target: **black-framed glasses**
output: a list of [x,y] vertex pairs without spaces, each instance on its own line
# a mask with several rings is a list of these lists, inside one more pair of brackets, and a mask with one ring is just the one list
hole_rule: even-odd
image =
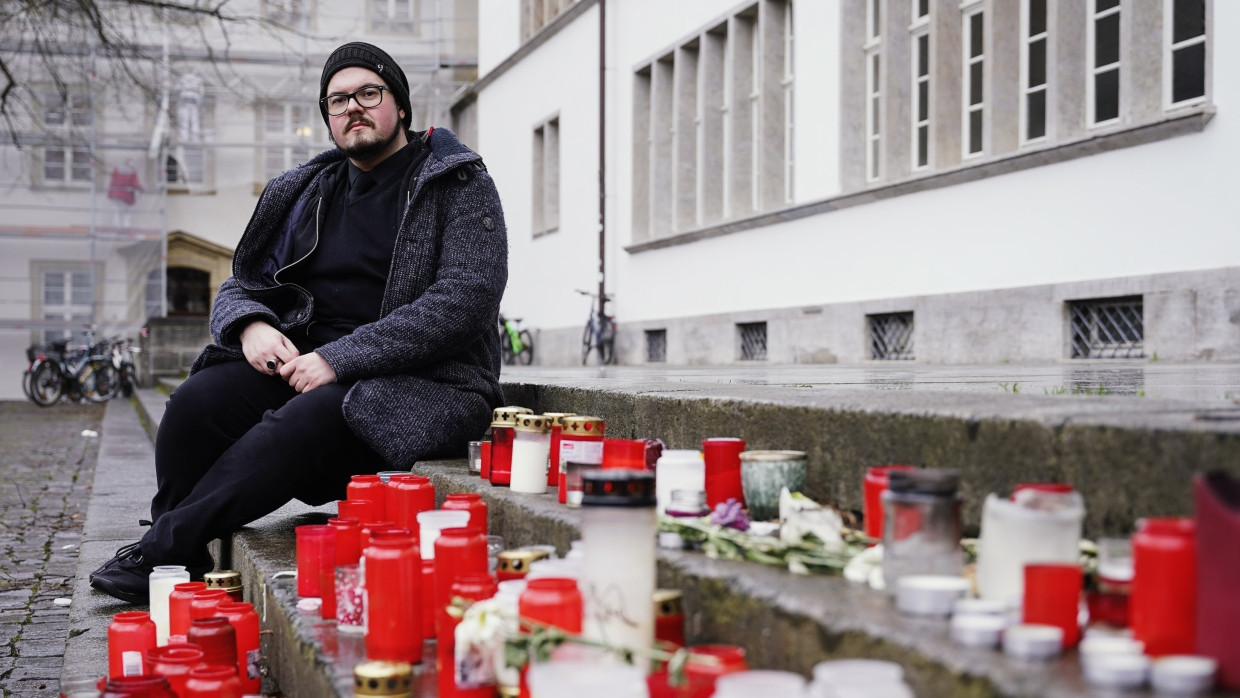
[[361,88],[351,93],[343,94],[332,94],[320,100],[325,107],[329,116],[335,116],[343,114],[347,111],[350,99],[357,101],[358,105],[366,109],[377,107],[382,101],[384,91],[389,91],[388,87],[369,85]]

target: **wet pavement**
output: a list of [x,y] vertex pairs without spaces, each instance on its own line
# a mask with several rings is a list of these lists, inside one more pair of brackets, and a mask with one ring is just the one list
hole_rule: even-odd
[[69,608],[84,523],[97,456],[104,405],[59,405],[45,410],[27,402],[0,402],[0,644],[0,689],[5,697],[51,698],[59,695],[59,684],[69,628]]
[[549,384],[575,384],[590,378],[602,378],[612,385],[667,383],[700,384],[737,384],[806,389],[824,393],[862,391],[900,391],[1062,396],[1125,396],[1225,404],[1240,400],[1240,363],[1181,363],[1117,361],[1045,364],[927,365],[890,362],[855,365],[642,366],[538,367],[504,366],[504,381],[530,381]]

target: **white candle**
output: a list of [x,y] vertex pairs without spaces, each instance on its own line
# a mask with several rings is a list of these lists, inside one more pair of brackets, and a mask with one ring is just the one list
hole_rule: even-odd
[[190,582],[190,576],[185,566],[177,565],[155,566],[149,576],[150,615],[156,626],[156,640],[159,647],[167,644],[170,630],[170,613],[169,596],[176,584]]

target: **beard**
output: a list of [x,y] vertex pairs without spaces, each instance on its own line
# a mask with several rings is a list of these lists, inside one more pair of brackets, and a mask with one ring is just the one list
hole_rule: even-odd
[[[398,137],[401,127],[399,122],[392,127],[390,132],[385,135],[378,128],[376,123],[375,129],[368,134],[360,134],[350,143],[343,143],[344,135],[337,137],[334,133],[331,138],[338,148],[348,157],[355,160],[365,161],[383,153]],[[345,127],[346,134],[351,127],[360,120],[355,120],[348,123]],[[374,122],[367,119],[368,123],[374,124]]]

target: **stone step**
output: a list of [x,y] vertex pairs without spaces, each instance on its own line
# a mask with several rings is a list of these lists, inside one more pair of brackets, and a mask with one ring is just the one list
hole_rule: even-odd
[[[598,415],[607,420],[610,437],[660,437],[672,448],[692,447],[708,436],[742,436],[753,448],[794,448],[809,452],[811,469],[807,495],[859,511],[861,474],[867,465],[896,462],[955,468],[965,476],[966,519],[976,525],[979,502],[987,491],[1005,491],[1018,481],[1067,480],[1085,492],[1089,534],[1129,530],[1136,515],[1188,513],[1187,478],[1198,469],[1240,465],[1240,425],[1227,410],[1171,402],[1039,399],[1013,401],[945,394],[851,396],[736,384],[620,384],[583,380],[579,383],[511,381],[504,386],[509,402],[536,410]],[[790,669],[808,675],[816,661],[859,656],[890,659],[902,663],[918,696],[1088,696],[1074,652],[1052,662],[1022,666],[996,652],[960,649],[950,644],[946,622],[899,616],[886,596],[830,576],[801,576],[756,564],[714,560],[697,553],[659,551],[659,585],[683,590],[689,642],[729,642],[746,647],[753,667]],[[293,502],[241,531],[220,552],[243,576],[247,595],[259,611],[265,633],[263,648],[274,680],[286,696],[349,696],[351,666],[365,654],[360,638],[337,634],[333,625],[296,608],[294,526],[333,516],[334,506],[312,508]],[[452,492],[478,491],[488,502],[492,532],[503,535],[508,546],[551,542],[562,554],[579,534],[578,513],[560,506],[551,495],[519,495],[469,475],[463,460],[418,463],[414,470],[432,477],[439,501]],[[152,391],[139,391],[147,425],[157,425],[164,400]],[[73,625],[98,643],[106,626],[106,605],[93,618]],[[147,501],[152,490],[135,487],[114,496]],[[153,472],[152,453],[131,454]],[[431,681],[432,671],[421,670],[421,681]],[[435,695],[431,685],[418,695]]]

